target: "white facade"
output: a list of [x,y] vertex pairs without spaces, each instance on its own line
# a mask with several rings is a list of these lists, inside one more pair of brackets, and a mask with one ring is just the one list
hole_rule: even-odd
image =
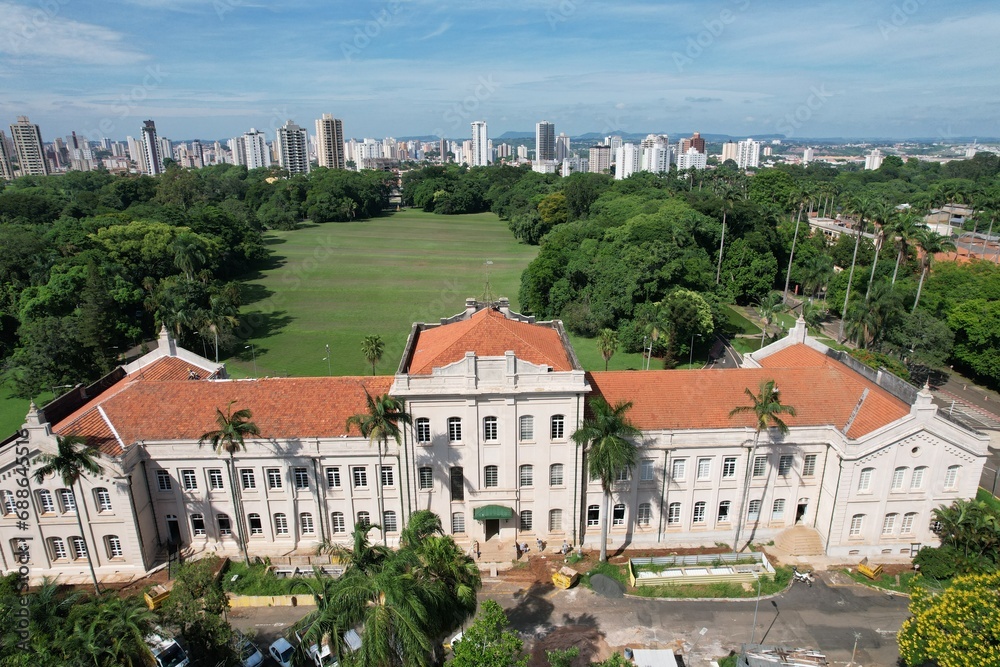
[[28,116],[19,116],[16,123],[9,126],[18,160],[18,174],[22,176],[27,175],[48,175],[50,171],[43,144],[39,126],[30,122]]
[[707,154],[699,152],[695,147],[689,147],[686,152],[678,155],[676,160],[678,172],[691,168],[702,170],[706,168],[707,164]]
[[249,170],[271,166],[271,152],[267,144],[265,134],[252,127],[251,130],[242,136],[242,141],[246,166]]
[[804,167],[814,160],[815,153],[813,148],[808,147],[803,150],[803,154],[802,163]]
[[306,174],[310,173],[309,144],[308,133],[306,129],[298,126],[289,119],[284,125],[276,130],[275,143],[275,151],[278,157],[278,164],[292,174]]
[[154,121],[148,120],[144,121],[138,146],[140,153],[141,159],[136,161],[139,167],[144,173],[151,175],[162,173],[163,169],[163,156],[161,152],[161,145],[158,139]]
[[737,156],[736,160],[737,164],[740,169],[756,168],[759,167],[759,163],[761,148],[761,143],[748,138],[747,140],[738,142],[737,149]]
[[472,135],[470,150],[470,166],[487,166],[491,163],[492,152],[488,136],[487,122],[483,121],[475,121],[471,123]]
[[607,145],[598,145],[589,148],[589,171],[592,173],[605,173],[609,171],[612,158],[612,154],[611,147]]
[[884,158],[880,149],[875,148],[865,157],[865,170],[875,170],[879,169]]
[[720,160],[722,162],[729,160],[733,160],[735,163],[738,159],[738,145],[736,142],[728,141],[723,144]]
[[13,180],[14,174],[7,143],[7,138],[4,132],[0,129],[0,180]]
[[564,133],[560,133],[555,139],[555,159],[560,162],[571,155],[570,142],[570,137]]
[[642,150],[640,146],[630,143],[625,143],[617,149],[615,160],[616,165],[615,172],[615,180],[621,180],[627,178],[636,172],[642,170]]

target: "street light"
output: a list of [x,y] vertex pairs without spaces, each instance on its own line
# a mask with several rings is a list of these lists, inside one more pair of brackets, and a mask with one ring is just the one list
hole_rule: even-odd
[[257,377],[257,369],[255,353],[255,348],[252,342],[248,345],[246,345],[244,349],[251,349],[252,353],[253,362],[254,376],[255,380]]
[[328,362],[328,375],[332,376],[332,360],[331,356],[330,345],[326,343],[325,347],[327,356],[323,359]]
[[696,336],[700,339],[702,338],[702,334],[692,334],[690,347],[689,348],[689,366],[693,365],[693,349],[694,339]]
[[203,346],[203,356],[206,360],[207,358],[207,347],[205,339],[198,331],[194,331],[193,333],[201,338]]

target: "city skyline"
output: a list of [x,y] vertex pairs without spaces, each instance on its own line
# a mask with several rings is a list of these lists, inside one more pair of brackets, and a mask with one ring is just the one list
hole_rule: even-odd
[[[87,138],[134,136],[143,119],[155,118],[159,135],[179,139],[239,136],[253,126],[270,135],[290,118],[305,127],[326,112],[342,118],[350,136],[466,136],[471,121],[486,120],[494,137],[509,131],[528,132],[543,117],[568,134],[701,129],[734,136],[940,138],[1000,135],[1000,123],[990,112],[999,94],[982,84],[981,65],[1000,56],[1000,48],[990,36],[1000,25],[1000,9],[977,0],[955,10],[917,0],[895,3],[825,2],[805,7],[759,6],[747,0],[728,0],[717,5],[579,0],[475,4],[402,0],[345,6],[330,14],[295,0],[274,8],[249,0],[130,0],[109,11],[93,1],[47,3],[0,2],[0,78],[7,94],[0,104],[0,120],[5,126],[24,114],[41,126],[45,138],[82,132]],[[269,39],[249,39],[259,29]]]

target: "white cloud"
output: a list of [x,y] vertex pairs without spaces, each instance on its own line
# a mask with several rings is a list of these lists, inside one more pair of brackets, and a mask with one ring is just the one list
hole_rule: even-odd
[[439,27],[430,33],[420,38],[422,40],[427,40],[441,35],[448,31],[452,25],[452,22],[447,21],[442,23]]

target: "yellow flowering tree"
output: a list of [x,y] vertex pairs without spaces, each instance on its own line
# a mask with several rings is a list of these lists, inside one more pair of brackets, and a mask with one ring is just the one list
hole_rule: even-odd
[[914,587],[909,608],[911,615],[903,624],[898,636],[899,654],[907,666],[916,667],[928,664],[940,667],[995,667],[1000,664],[1000,571],[989,574],[956,577],[943,592],[936,594],[919,585]]

